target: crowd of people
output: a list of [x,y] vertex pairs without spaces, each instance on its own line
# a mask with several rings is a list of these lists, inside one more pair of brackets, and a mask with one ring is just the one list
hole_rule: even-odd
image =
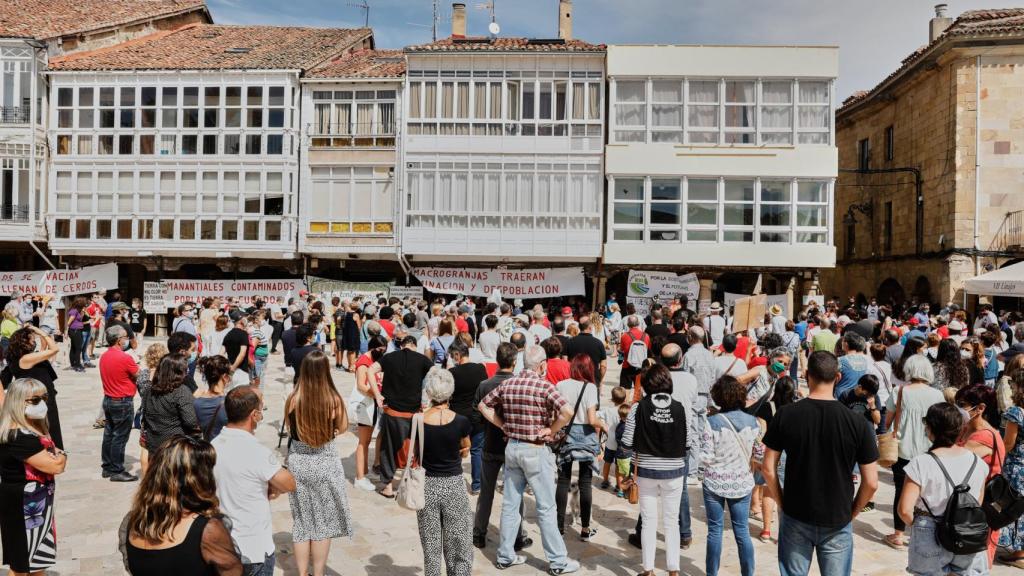
[[[1017,494],[1024,493],[1024,448],[1016,441],[1024,419],[1024,321],[1014,312],[998,316],[984,303],[973,318],[952,304],[933,312],[926,303],[896,309],[869,301],[811,303],[792,318],[773,305],[760,328],[735,331],[725,308],[717,303],[697,315],[684,297],[642,311],[611,299],[594,311],[581,304],[425,299],[319,297],[305,292],[286,304],[216,297],[177,306],[167,339],[141,344],[149,322],[139,302],[102,294],[72,299],[61,320],[52,301],[13,295],[0,326],[5,394],[0,412],[0,525],[5,561],[15,574],[36,574],[57,562],[53,480],[67,465],[57,405],[57,360],[65,349],[68,370],[95,369],[104,390],[97,425],[103,428],[100,475],[114,482],[140,482],[119,534],[125,567],[131,574],[273,574],[276,559],[270,501],[287,493],[298,574],[324,575],[332,539],[353,535],[357,527],[349,506],[348,485],[415,508],[426,576],[472,574],[475,548],[487,548],[495,497],[502,479],[495,562],[498,570],[525,563],[532,541],[523,526],[526,495],[531,493],[549,574],[573,574],[581,564],[568,556],[564,538],[578,521],[578,539],[589,543],[600,528],[593,521],[593,490],[607,490],[638,505],[637,524],[627,541],[640,549],[641,575],[653,575],[660,527],[668,574],[679,575],[681,551],[694,545],[689,483],[699,484],[707,527],[705,572],[718,574],[727,512],[744,576],[765,572],[756,559],[749,526],[761,523],[760,541],[777,540],[781,575],[808,574],[814,555],[822,574],[850,574],[853,560],[853,518],[873,510],[880,464],[892,468],[894,530],[881,541],[905,553],[909,573],[985,574],[996,561],[1024,569],[1024,520],[984,532],[983,548],[950,552],[935,535],[948,530],[947,504],[969,495],[981,504],[987,484],[1000,475]],[[253,435],[265,415],[266,366],[273,357],[289,372],[278,444],[288,443],[282,459]],[[344,470],[338,437],[352,431],[356,437],[355,470]],[[124,461],[131,430],[138,429],[142,460],[137,476]],[[356,385],[346,397],[335,383],[337,371],[353,372]],[[602,388],[611,363],[622,366],[615,387]]]

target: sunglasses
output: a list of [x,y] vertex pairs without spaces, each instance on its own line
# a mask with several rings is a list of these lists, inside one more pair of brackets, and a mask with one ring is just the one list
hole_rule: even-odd
[[42,394],[44,395],[31,397],[26,400],[26,402],[32,405],[38,405],[39,403],[48,401],[48,394]]

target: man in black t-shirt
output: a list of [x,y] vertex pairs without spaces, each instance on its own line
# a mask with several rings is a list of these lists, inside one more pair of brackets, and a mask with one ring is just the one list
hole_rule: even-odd
[[386,497],[393,498],[394,494],[391,482],[397,469],[405,463],[399,459],[399,452],[405,440],[410,437],[412,415],[421,410],[423,380],[433,365],[431,360],[416,350],[417,342],[414,337],[406,336],[401,342],[401,349],[384,355],[379,361],[370,368],[368,378],[370,382],[376,381],[377,373],[383,372],[381,391],[375,386],[370,387],[382,412],[380,421],[381,455],[381,468],[380,479],[386,485],[379,492]]
[[227,357],[233,371],[238,370],[249,373],[248,356],[249,336],[246,330],[247,317],[243,311],[237,309],[230,312],[229,317],[234,324],[234,327],[225,336],[222,343]]
[[[807,374],[810,393],[804,400],[782,407],[772,420],[763,439],[766,450],[762,467],[767,489],[781,505],[779,543],[779,565],[783,575],[805,575],[809,572],[812,555],[816,552],[821,573],[850,574],[853,555],[852,521],[871,499],[878,486],[878,453],[874,431],[867,421],[833,398],[833,388],[840,378],[838,360],[828,351],[817,351],[809,356]],[[780,485],[777,470],[780,455],[786,453],[785,488]],[[854,499],[853,467],[856,463],[860,467],[861,483]]]
[[671,332],[668,326],[664,324],[663,314],[661,309],[656,309],[651,311],[650,322],[645,331],[650,337],[653,340],[658,337],[667,338]]
[[[481,452],[481,480],[480,491],[476,505],[473,533],[473,545],[481,549],[486,546],[486,535],[489,525],[497,479],[505,460],[505,450],[507,442],[504,432],[485,419],[475,409],[474,413],[484,433],[484,441]],[[514,344],[501,342],[496,351],[496,361],[499,369],[494,376],[481,382],[474,397],[473,404],[474,408],[478,406],[483,398],[505,381],[513,377],[518,351]],[[513,548],[518,551],[533,543],[520,525],[519,534]],[[520,505],[520,518],[523,517],[525,498]]]
[[107,323],[107,328],[114,326],[121,326],[125,331],[129,341],[129,349],[136,349],[138,345],[135,332],[126,318],[126,311],[130,309],[124,302],[116,302],[111,304],[112,312],[111,316]]
[[290,365],[294,368],[293,383],[297,383],[300,376],[302,362],[307,355],[313,351],[317,350],[317,346],[311,342],[313,336],[314,328],[307,323],[299,326],[295,329],[295,342],[296,346],[290,350],[288,356]]
[[136,334],[136,338],[140,339],[146,331],[148,324],[147,314],[144,309],[142,301],[138,298],[132,298],[131,307],[127,313],[127,319],[131,328]]
[[607,352],[603,343],[592,335],[592,328],[589,316],[583,316],[579,321],[580,333],[569,340],[565,356],[571,361],[577,354],[585,354],[591,358],[594,370],[594,374],[598,384],[603,381],[607,366]]
[[673,331],[667,338],[667,343],[675,344],[679,346],[684,356],[689,347],[689,341],[686,332],[686,321],[685,314],[676,314],[672,319],[672,327]]

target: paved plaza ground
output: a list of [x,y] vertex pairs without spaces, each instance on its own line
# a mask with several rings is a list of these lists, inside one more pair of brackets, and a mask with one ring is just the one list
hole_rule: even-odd
[[[100,447],[102,431],[91,428],[103,397],[97,370],[79,374],[58,367],[58,398],[69,459],[67,471],[58,478],[56,509],[59,563],[49,574],[93,576],[123,574],[123,566],[117,547],[117,528],[127,510],[138,483],[116,484],[100,478]],[[355,435],[347,434],[338,440],[348,478],[348,491],[357,534],[351,539],[336,540],[331,548],[328,575],[415,576],[423,574],[421,551],[414,513],[400,509],[393,501],[353,488]],[[581,574],[628,576],[640,571],[640,552],[625,540],[637,516],[637,508],[610,492],[595,487],[592,525],[600,531],[589,544],[578,541],[578,525],[566,535],[569,555],[582,563]],[[906,553],[892,550],[881,543],[881,536],[891,531],[891,504],[893,489],[888,471],[883,471],[877,496],[878,510],[861,515],[855,522],[854,574],[878,576],[905,574]],[[291,378],[285,374],[281,355],[271,356],[265,385],[268,414],[257,435],[266,446],[276,446],[286,387]],[[690,485],[689,491],[693,515],[694,543],[682,553],[682,574],[703,574],[706,532],[700,486]],[[290,535],[291,516],[286,496],[273,501],[278,574],[296,575]],[[501,573],[510,576],[543,574],[546,569],[531,497],[528,501],[526,526],[536,544],[525,551],[528,563]],[[488,548],[476,552],[474,574],[489,575],[498,573],[493,564],[497,539],[496,532],[501,498],[495,502]],[[754,538],[758,574],[778,574],[775,543],[762,543]],[[732,533],[725,532],[721,574],[739,574],[739,565]],[[129,468],[138,474],[138,433],[133,431],[127,453]],[[335,371],[335,382],[346,399],[355,381],[351,375]],[[618,368],[611,368],[601,396],[607,398],[611,383],[617,380]],[[1014,575],[1014,569],[997,565],[992,574]],[[663,552],[659,551],[657,573],[664,574]],[[762,530],[759,522],[750,523],[754,536]]]

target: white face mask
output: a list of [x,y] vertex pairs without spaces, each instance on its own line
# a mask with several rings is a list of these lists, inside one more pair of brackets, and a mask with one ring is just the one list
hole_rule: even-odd
[[48,409],[46,402],[40,402],[34,405],[30,404],[26,405],[25,412],[26,417],[30,419],[39,420],[46,418]]
[[961,350],[961,357],[964,359],[971,359],[973,354],[969,351],[965,350]]

